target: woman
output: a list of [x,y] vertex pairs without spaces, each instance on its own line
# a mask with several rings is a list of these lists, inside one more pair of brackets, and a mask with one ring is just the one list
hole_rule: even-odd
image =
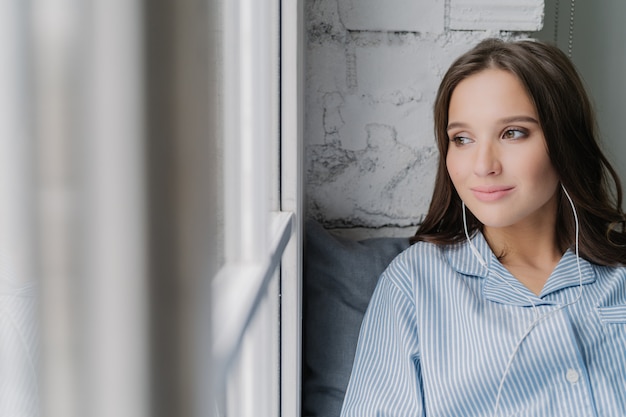
[[443,78],[435,103],[435,131],[441,159],[430,209],[413,239],[413,245],[391,263],[380,279],[363,322],[353,370],[342,412],[343,417],[386,416],[601,416],[626,415],[626,234],[620,181],[597,144],[594,114],[578,74],[566,56],[556,47],[532,40],[508,42],[489,38],[456,60]]

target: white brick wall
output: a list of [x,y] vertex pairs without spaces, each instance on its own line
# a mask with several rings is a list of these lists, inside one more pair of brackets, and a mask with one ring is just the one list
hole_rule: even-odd
[[338,4],[338,10],[344,26],[347,30],[388,31],[439,32],[444,31],[444,14],[445,0],[420,1],[394,0],[340,0]]
[[495,30],[518,31],[538,31],[543,27],[544,0],[450,0],[450,30]]
[[436,153],[432,122],[432,106],[438,83],[452,61],[480,40],[490,36],[506,37],[527,35],[508,31],[531,31],[541,27],[543,16],[543,0],[383,0],[307,0],[308,40],[306,74],[306,124],[305,131],[307,198],[308,214],[321,221],[328,227],[364,227],[369,228],[414,227],[426,211],[429,203],[436,164]]

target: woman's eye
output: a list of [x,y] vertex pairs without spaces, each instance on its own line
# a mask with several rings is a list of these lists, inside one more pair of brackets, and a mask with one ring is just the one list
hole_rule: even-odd
[[505,139],[519,139],[524,137],[528,134],[524,131],[519,129],[508,129],[506,130],[505,130],[502,136]]
[[453,141],[457,146],[459,145],[463,145],[471,143],[472,141],[470,138],[462,136],[456,136],[451,139],[452,143]]

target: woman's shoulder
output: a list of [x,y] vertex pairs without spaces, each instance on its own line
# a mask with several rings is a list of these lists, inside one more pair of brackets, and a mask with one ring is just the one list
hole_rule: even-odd
[[422,304],[427,299],[449,293],[448,289],[457,287],[460,279],[468,270],[468,261],[471,254],[465,244],[453,245],[443,245],[420,241],[415,243],[406,249],[395,258],[388,267],[381,278],[385,285],[392,285],[418,304]]
[[420,241],[414,243],[402,252],[394,261],[419,265],[428,262],[439,261],[444,262],[447,257],[447,253],[452,249],[449,245],[442,245],[424,241]]
[[619,264],[615,265],[600,265],[589,262],[589,263],[594,271],[598,276],[609,278],[611,279],[624,280],[626,279],[626,265]]
[[444,268],[449,264],[448,257],[449,247],[445,245],[440,245],[427,242],[421,241],[413,244],[407,248],[394,258],[385,272],[389,275],[396,275],[405,277],[411,280],[427,271]]

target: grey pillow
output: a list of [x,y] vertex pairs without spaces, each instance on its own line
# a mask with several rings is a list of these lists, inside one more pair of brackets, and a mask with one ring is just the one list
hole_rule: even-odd
[[408,238],[377,238],[355,241],[334,237],[318,223],[309,219],[305,226],[304,316],[303,369],[303,416],[335,417],[339,416],[352,366],[362,319],[379,277],[392,259],[409,246]]

